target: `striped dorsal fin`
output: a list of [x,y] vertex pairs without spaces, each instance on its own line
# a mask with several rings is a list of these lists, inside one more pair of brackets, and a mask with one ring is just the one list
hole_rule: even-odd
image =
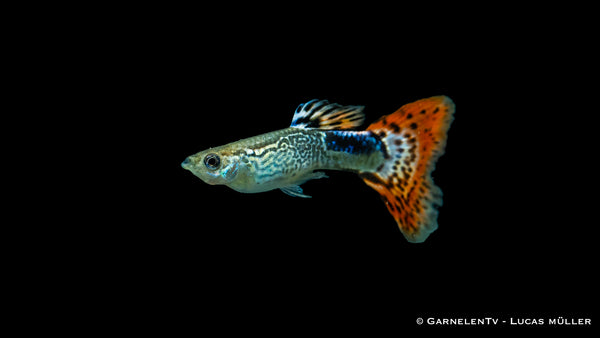
[[334,130],[355,128],[361,125],[364,120],[364,116],[363,112],[364,106],[343,106],[335,103],[331,104],[326,100],[318,100],[314,99],[306,103],[299,105],[295,112],[291,127],[313,129]]

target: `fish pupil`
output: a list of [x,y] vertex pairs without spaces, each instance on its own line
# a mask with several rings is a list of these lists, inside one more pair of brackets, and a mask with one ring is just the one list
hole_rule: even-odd
[[218,168],[220,164],[220,159],[218,155],[214,154],[209,154],[205,157],[204,162],[205,164],[208,169],[214,170]]

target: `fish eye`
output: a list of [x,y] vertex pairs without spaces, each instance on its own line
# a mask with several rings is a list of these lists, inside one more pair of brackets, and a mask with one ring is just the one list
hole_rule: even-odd
[[206,167],[211,170],[215,170],[219,168],[220,164],[220,159],[218,155],[214,154],[209,154],[205,157],[204,162]]

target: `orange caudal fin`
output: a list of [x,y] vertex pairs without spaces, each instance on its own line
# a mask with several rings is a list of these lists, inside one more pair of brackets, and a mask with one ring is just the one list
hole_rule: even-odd
[[436,96],[404,105],[392,114],[383,117],[366,128],[378,136],[386,147],[386,161],[374,172],[361,172],[360,175],[367,184],[380,193],[382,198],[406,239],[411,242],[424,242],[430,233],[437,229],[438,207],[442,205],[442,190],[433,183],[431,175],[437,160],[444,152],[448,130],[453,118],[455,107],[451,99],[445,96]]

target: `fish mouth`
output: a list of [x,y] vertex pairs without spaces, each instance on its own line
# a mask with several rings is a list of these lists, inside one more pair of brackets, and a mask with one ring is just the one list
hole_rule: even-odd
[[190,169],[191,165],[191,161],[189,157],[187,158],[181,163],[181,167],[184,169],[188,170],[192,170]]
[[190,171],[193,175],[197,177],[204,182],[210,185],[220,185],[219,180],[221,177],[217,174],[207,173],[199,171],[197,171],[193,164],[193,162],[188,158],[187,158],[181,163],[181,167],[186,170]]

